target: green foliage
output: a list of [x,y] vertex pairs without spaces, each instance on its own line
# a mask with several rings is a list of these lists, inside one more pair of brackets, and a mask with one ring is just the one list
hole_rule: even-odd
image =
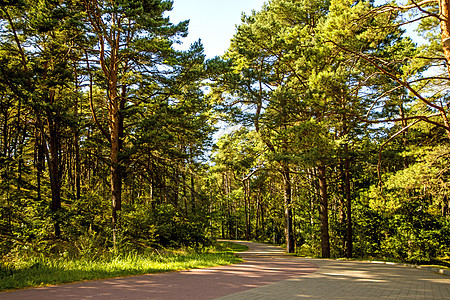
[[216,242],[215,248],[216,247],[218,251],[228,253],[233,253],[240,252],[248,250],[248,247],[244,245],[232,242],[224,241],[218,241],[220,242]]
[[138,246],[163,247],[193,247],[208,246],[211,242],[206,236],[204,231],[207,224],[206,219],[199,216],[193,216],[189,219],[178,211],[171,205],[163,204],[154,209],[148,208],[132,209],[127,213],[125,210],[122,216],[123,220],[123,233],[124,243],[129,242]]
[[[36,268],[43,265],[46,257],[60,257],[66,259],[102,260],[110,253],[114,243],[112,236],[116,233],[116,250],[108,259],[119,253],[174,247],[203,247],[211,244],[210,232],[205,232],[211,216],[201,207],[207,204],[200,175],[203,171],[202,155],[209,144],[213,130],[209,104],[201,90],[201,82],[206,76],[201,42],[194,43],[189,51],[177,52],[172,47],[173,43],[186,35],[188,21],[173,25],[163,13],[172,8],[172,1],[101,1],[95,3],[75,1],[25,1],[6,3],[0,7],[0,209],[0,257],[3,262],[40,260]],[[111,223],[111,145],[107,135],[112,115],[123,121],[118,152],[124,210],[120,212],[114,229]],[[119,99],[121,105],[118,112],[111,114],[112,103]],[[118,59],[114,72],[105,71],[114,59]],[[100,28],[91,23],[94,18],[105,23]],[[114,93],[121,96],[114,99],[107,98]],[[107,52],[99,54],[106,42]],[[110,42],[117,37],[118,45]]]
[[368,258],[379,257],[383,256],[380,248],[383,237],[383,218],[381,214],[371,209],[362,203],[359,203],[354,206],[355,211],[354,215],[355,223],[354,229],[355,237],[354,245],[356,257]]
[[[213,68],[222,70],[222,74],[214,76],[212,96],[221,106],[220,113],[242,128],[219,140],[213,169],[219,182],[216,186],[219,216],[227,218],[217,226],[222,229],[222,236],[232,237],[234,232],[243,232],[244,225],[252,230],[253,237],[279,242],[279,228],[284,226],[283,193],[290,193],[293,199],[289,207],[294,210],[294,229],[298,252],[308,255],[319,255],[319,223],[330,229],[331,250],[334,256],[348,255],[350,224],[347,205],[350,200],[353,225],[353,252],[360,257],[389,257],[401,260],[418,261],[444,255],[448,244],[444,236],[448,229],[444,224],[450,214],[448,198],[448,127],[445,119],[448,87],[436,76],[421,80],[438,57],[442,57],[436,22],[424,17],[420,30],[429,30],[435,38],[429,45],[420,50],[398,25],[405,15],[389,6],[374,9],[372,1],[302,1],[279,0],[269,2],[262,10],[243,17],[224,60],[211,62]],[[260,160],[262,169],[251,177],[250,203],[234,198],[242,189],[238,181],[229,180],[230,173],[248,173]],[[319,181],[317,177],[319,165],[326,167],[329,220],[319,219]],[[437,3],[431,3],[413,9],[420,17],[437,10]],[[257,136],[263,146],[257,152],[250,135]],[[283,183],[289,179],[293,188],[289,191],[283,190]],[[377,164],[383,181],[381,190],[377,176]],[[411,127],[414,120],[426,121]],[[282,177],[278,172],[288,170]],[[388,13],[380,13],[384,8]],[[397,121],[385,123],[389,119]]]
[[447,235],[448,229],[448,219],[442,216],[442,207],[446,207],[447,181],[447,173],[446,169],[448,152],[446,147],[439,147],[429,148],[423,147],[417,148],[413,147],[410,151],[402,153],[404,157],[410,157],[410,161],[414,161],[409,166],[391,174],[385,174],[383,180],[382,187],[372,186],[369,193],[362,193],[363,203],[357,212],[364,215],[356,215],[358,222],[358,243],[356,247],[360,247],[361,256],[367,255],[373,257],[390,257],[405,261],[428,261],[436,257],[444,257],[449,246]]

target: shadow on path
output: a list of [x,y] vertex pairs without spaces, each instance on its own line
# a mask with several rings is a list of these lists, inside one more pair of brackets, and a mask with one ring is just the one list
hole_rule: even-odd
[[342,261],[323,259],[308,259],[292,258],[299,261],[312,263],[319,266],[319,271],[264,286],[219,298],[221,300],[233,300],[242,299],[249,300],[256,299],[260,300],[296,299],[342,299],[346,300],[371,299],[450,299],[450,277],[436,274],[428,271],[387,264],[352,261]]
[[259,299],[343,299],[347,300],[368,299],[450,299],[450,277],[435,274],[427,271],[392,265],[360,262],[312,259],[304,259],[286,255],[281,247],[242,241],[237,241],[249,247],[248,251],[238,253],[245,259],[244,263],[220,267],[111,279],[0,293],[0,299],[63,299],[68,300],[77,299],[199,299],[244,300]]
[[77,299],[162,299],[166,300],[177,299],[211,299],[244,291],[288,279],[310,274],[317,271],[317,264],[299,259],[290,259],[280,247],[248,242],[239,242],[249,247],[248,251],[239,253],[246,262],[233,265],[212,268],[146,275],[113,279],[86,282],[0,293],[0,299],[4,300],[11,299],[63,299],[68,300]]

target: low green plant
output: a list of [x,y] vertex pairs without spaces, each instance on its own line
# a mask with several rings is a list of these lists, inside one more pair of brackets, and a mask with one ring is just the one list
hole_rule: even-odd
[[232,242],[226,241],[218,241],[212,248],[211,246],[212,251],[218,251],[222,253],[231,253],[240,252],[248,250],[248,247],[244,245]]

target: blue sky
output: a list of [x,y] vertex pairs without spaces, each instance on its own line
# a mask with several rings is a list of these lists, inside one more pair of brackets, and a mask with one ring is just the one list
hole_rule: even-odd
[[[173,10],[169,14],[172,23],[176,23],[186,20],[190,20],[189,31],[189,36],[184,40],[184,44],[177,49],[188,49],[190,44],[200,38],[205,48],[205,53],[207,58],[211,58],[215,56],[222,55],[228,49],[230,41],[235,32],[235,26],[241,23],[241,17],[242,11],[249,15],[252,10],[259,11],[267,0],[174,0]],[[407,26],[407,35],[411,36],[415,42],[423,43],[423,39],[419,38],[413,30],[416,26]],[[388,2],[387,0],[377,0],[374,2],[378,5]]]
[[184,44],[181,49],[187,49],[191,43],[200,38],[205,48],[205,53],[208,59],[223,54],[228,49],[230,40],[235,32],[235,26],[241,23],[241,17],[242,11],[249,15],[252,10],[260,11],[265,1],[259,0],[174,0],[173,10],[169,14],[172,23],[178,23],[179,21],[190,20],[189,31],[189,36],[185,39]]

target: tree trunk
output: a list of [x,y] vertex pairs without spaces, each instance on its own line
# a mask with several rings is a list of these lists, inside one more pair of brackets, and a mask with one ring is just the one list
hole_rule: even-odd
[[351,259],[353,250],[353,242],[352,237],[353,233],[352,224],[352,210],[351,205],[352,201],[351,196],[350,171],[350,161],[349,154],[348,145],[346,142],[344,145],[344,186],[346,202],[347,221],[346,244],[346,257]]
[[55,237],[59,238],[61,234],[60,223],[58,213],[61,208],[61,179],[59,167],[60,163],[59,156],[59,134],[55,124],[51,116],[48,116],[49,136],[49,154],[48,158],[49,172],[50,181],[52,198],[51,206],[51,210],[53,214],[54,227],[55,233]]
[[111,111],[110,112],[110,127],[111,149],[110,153],[111,171],[110,183],[111,187],[112,213],[113,244],[115,249],[116,245],[117,217],[118,216],[117,212],[121,210],[122,179],[121,169],[120,164],[120,144],[121,146],[120,138],[120,134],[121,130],[120,126],[122,123],[120,119],[119,100],[115,93],[110,92],[112,97],[110,100]]
[[220,206],[222,213],[220,220],[221,222],[221,235],[222,239],[225,239],[225,228],[226,224],[225,220],[225,216],[224,212],[226,211],[226,204],[225,206],[224,201],[221,201]]
[[[190,189],[191,203],[191,207],[193,214],[196,210],[196,206],[195,183],[194,172],[192,171],[190,179]],[[189,146],[189,152],[191,157],[190,159],[192,164],[192,158],[194,155],[192,147],[192,144],[190,148]]]
[[81,166],[80,159],[81,161],[80,155],[79,136],[78,129],[76,129],[76,132],[74,137],[75,145],[75,184],[76,196],[76,200],[80,200],[81,196]]
[[259,194],[260,208],[260,236],[264,234],[265,233],[264,229],[265,225],[265,211],[264,204],[262,196],[261,185],[260,186]]
[[[447,68],[448,74],[450,77],[450,42],[447,41],[450,37],[450,17],[449,13],[450,7],[450,0],[439,0],[440,14],[441,19],[440,23],[441,33],[441,38],[444,45],[443,48],[445,58],[447,62]],[[446,41],[446,43],[443,42]]]
[[[80,200],[81,196],[81,168],[80,147],[79,143],[80,137],[80,129],[79,131],[80,126],[78,110],[79,106],[79,100],[78,95],[75,100],[75,105],[74,110],[76,126],[74,130],[74,136],[75,158],[75,188],[76,200]],[[76,87],[75,89],[77,93],[79,90],[79,83],[77,79],[76,81]],[[74,68],[75,72],[77,71],[76,67]],[[79,77],[75,74],[75,78]]]
[[[346,257],[351,259],[353,250],[353,241],[352,237],[353,233],[352,222],[352,210],[351,205],[352,201],[351,196],[350,169],[350,165],[349,148],[348,143],[343,143],[344,165],[343,184],[344,190],[344,194],[346,206],[346,219],[347,223],[345,237],[345,243]],[[347,117],[344,112],[343,119],[343,135],[348,135]]]
[[173,199],[173,200],[174,205],[177,209],[179,205],[179,200],[180,182],[180,177],[178,164],[176,164],[174,168],[174,173],[173,175],[175,183]]
[[286,253],[293,253],[295,250],[295,244],[293,234],[292,218],[291,195],[291,189],[290,170],[288,166],[283,166],[283,183],[284,195],[285,217],[285,227],[286,249]]
[[322,258],[330,258],[330,245],[329,241],[328,220],[328,198],[326,176],[326,165],[320,164],[318,168],[319,185],[320,199],[320,220],[321,236]]
[[226,204],[225,202],[226,209],[224,212],[226,211],[228,236],[231,240],[233,237],[233,223],[231,217],[232,219],[232,205],[230,200],[231,186],[231,181],[230,183],[231,178],[227,172],[226,171],[223,175],[223,183],[224,193]]
[[[120,33],[114,33],[115,38],[111,47],[111,53],[109,65],[109,73],[107,74],[109,81],[108,87],[109,97],[109,126],[111,146],[110,160],[111,164],[111,185],[112,207],[113,246],[115,250],[116,246],[116,236],[118,217],[118,213],[121,209],[122,203],[122,158],[120,157],[122,148],[123,128],[124,124],[123,117],[123,112],[126,95],[126,90],[125,86],[122,86],[121,94],[119,96],[118,67],[118,57]],[[102,64],[105,64],[104,60]]]
[[444,197],[442,201],[442,205],[441,209],[442,213],[442,216],[448,218],[450,214],[450,199],[446,196],[448,195],[444,195]]
[[188,210],[187,193],[186,186],[187,188],[186,175],[186,167],[184,167],[182,173],[182,178],[183,184],[182,182],[183,188],[183,199],[184,203],[185,215],[188,216],[189,208]]
[[191,174],[190,181],[190,188],[191,204],[192,212],[194,213],[196,209],[196,205],[195,200],[196,202],[195,195],[195,183],[194,174]]
[[114,248],[116,244],[117,217],[117,212],[121,210],[121,198],[122,180],[120,170],[118,155],[118,148],[114,143],[111,149],[111,184],[112,206],[112,218],[113,240]]
[[243,180],[242,183],[243,183],[244,195],[244,203],[245,221],[246,230],[245,232],[246,236],[246,240],[248,241],[250,240],[249,231],[249,221],[248,202],[248,197],[249,197],[247,188],[247,184],[246,180]]
[[[62,171],[60,168],[60,120],[58,116],[58,111],[52,111],[54,110],[50,107],[55,104],[55,93],[53,90],[49,90],[46,98],[46,102],[49,106],[46,110],[46,119],[49,139],[48,144],[49,150],[45,144],[44,148],[46,151],[48,164],[52,199],[51,205],[51,209],[54,225],[55,238],[59,238],[61,236],[61,232],[59,216],[59,212],[61,208],[61,185]],[[47,71],[48,67],[46,63],[43,68]]]
[[[439,0],[440,15],[441,19],[440,23],[441,35],[441,39],[444,46],[443,47],[444,56],[446,60],[447,66],[447,72],[450,77],[450,0]],[[444,123],[446,127],[446,132],[449,139],[450,139],[450,123],[447,116],[446,111],[442,110],[440,113]]]
[[261,207],[261,184],[259,184],[259,187],[258,192],[256,196],[256,216],[255,235],[255,239],[258,240],[259,240],[261,223],[261,214],[262,216]]
[[449,218],[450,216],[450,199],[447,198],[447,204],[446,202],[447,207],[447,211],[446,218]]
[[36,130],[36,134],[37,150],[37,161],[36,165],[37,173],[36,172],[37,180],[37,199],[38,203],[40,203],[42,199],[41,190],[41,182],[45,165],[45,159],[44,140],[43,133],[39,131],[41,130]]
[[[340,158],[339,161],[339,169],[341,182],[340,183],[341,194],[339,197],[339,221],[340,229],[342,229],[342,248],[344,252],[346,252],[347,242],[347,234],[348,234],[346,218],[346,212],[347,208],[346,201],[346,185],[345,162],[345,157],[344,159]],[[345,254],[341,253],[339,254],[342,256]]]

